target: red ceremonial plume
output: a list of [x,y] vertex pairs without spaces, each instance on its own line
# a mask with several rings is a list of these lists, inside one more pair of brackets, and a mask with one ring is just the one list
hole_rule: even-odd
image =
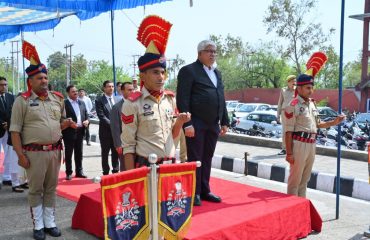
[[30,61],[31,65],[37,65],[41,63],[37,52],[35,46],[34,46],[28,42],[27,41],[23,41],[22,48],[22,53],[24,57]]
[[316,75],[322,68],[328,59],[325,53],[321,52],[314,52],[308,61],[306,65],[307,70],[306,74],[307,73],[313,77],[317,76]]
[[[152,41],[160,54],[163,55],[166,49],[168,37],[172,24],[160,17],[154,15],[150,15],[144,19],[139,27],[137,36],[137,40],[143,44],[147,49],[149,45]],[[148,49],[149,52],[152,52],[151,49]]]

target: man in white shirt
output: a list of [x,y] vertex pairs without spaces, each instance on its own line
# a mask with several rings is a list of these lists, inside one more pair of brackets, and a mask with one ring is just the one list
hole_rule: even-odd
[[115,103],[118,103],[123,97],[123,93],[121,89],[122,87],[122,82],[117,82],[116,85],[116,96],[115,94],[114,99]]
[[89,118],[87,110],[84,101],[79,100],[78,95],[78,91],[73,85],[69,85],[66,89],[68,96],[64,101],[65,110],[64,110],[66,118],[71,118],[73,122],[70,127],[67,128],[62,131],[65,148],[66,175],[66,180],[71,180],[73,171],[72,170],[72,155],[74,151],[75,169],[75,177],[82,178],[87,178],[83,171],[82,163],[83,149],[83,140],[85,129],[89,123]]
[[[85,104],[87,111],[88,115],[90,116],[93,105],[91,100],[87,95],[85,90],[83,89],[79,89],[78,92],[79,96],[79,100],[83,101]],[[85,129],[85,138],[88,146],[90,146],[90,137],[89,128],[90,122],[89,124]]]

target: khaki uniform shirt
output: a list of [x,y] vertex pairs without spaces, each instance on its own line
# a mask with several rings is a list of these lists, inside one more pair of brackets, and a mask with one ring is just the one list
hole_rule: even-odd
[[123,120],[121,139],[123,147],[123,154],[133,153],[143,157],[148,157],[150,153],[155,153],[159,158],[168,157],[175,157],[175,148],[172,133],[172,126],[174,122],[174,115],[176,107],[175,98],[164,93],[159,102],[143,87],[141,96],[137,100],[133,101],[129,99],[122,104],[122,122]]
[[282,112],[290,103],[293,98],[294,98],[295,90],[291,90],[287,87],[285,87],[281,89],[280,95],[278,103],[278,107],[277,112],[278,116],[280,116]]
[[31,96],[27,99],[21,96],[17,97],[14,103],[12,110],[11,123],[9,131],[12,132],[17,132],[21,133],[22,145],[34,143],[39,144],[50,144],[58,142],[62,137],[60,124],[63,110],[64,108],[64,102],[62,98],[51,92],[48,92],[47,98],[43,101],[32,91]]
[[302,97],[298,96],[290,102],[290,105],[285,108],[284,112],[286,119],[286,123],[285,127],[287,132],[298,132],[317,133],[318,124],[321,122],[318,116],[318,111],[313,99],[310,99],[307,103]]

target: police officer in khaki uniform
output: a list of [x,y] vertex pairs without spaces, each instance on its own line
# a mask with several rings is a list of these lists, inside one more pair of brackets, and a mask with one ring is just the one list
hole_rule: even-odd
[[294,75],[289,75],[286,80],[287,83],[287,87],[282,88],[280,94],[277,111],[277,117],[278,121],[280,121],[282,125],[282,150],[277,154],[280,155],[285,155],[286,153],[285,140],[285,116],[283,113],[281,116],[281,114],[290,103],[293,98],[294,98],[296,81],[296,76]]
[[[164,55],[165,48],[162,47],[166,45],[169,30],[163,31],[169,25],[167,21],[166,26],[158,26],[158,28],[149,28],[146,34],[151,35],[160,35],[160,39],[165,42],[159,42],[155,41],[145,42],[146,36],[138,34],[140,40],[147,48],[146,53],[138,59],[138,63],[140,74],[141,92],[133,92],[122,105],[122,133],[121,137],[125,164],[126,169],[148,165],[148,159],[149,154],[154,153],[158,156],[158,164],[165,163],[172,163],[175,159],[175,149],[174,140],[179,134],[183,124],[190,120],[190,113],[184,113],[176,114],[176,104],[173,92],[163,90],[166,77],[166,61]],[[139,32],[148,25],[148,26],[166,21],[156,16],[148,16],[143,22],[139,28]]]
[[304,74],[300,74],[297,80],[297,90],[298,94],[283,111],[286,118],[286,159],[290,164],[290,174],[288,180],[288,186],[287,193],[303,197],[307,196],[306,195],[307,184],[310,178],[315,157],[316,145],[316,134],[318,128],[327,128],[338,124],[344,120],[345,116],[343,115],[338,116],[335,120],[327,122],[320,121],[315,103],[310,97],[313,93],[314,80],[312,75]]
[[26,70],[28,77],[27,81],[28,91],[17,97],[14,103],[12,111],[10,131],[13,145],[19,159],[18,164],[26,169],[29,180],[29,189],[28,200],[31,208],[34,227],[33,233],[34,239],[45,239],[45,232],[54,237],[60,236],[61,232],[56,226],[54,216],[54,211],[56,194],[55,193],[61,161],[61,153],[62,147],[61,136],[61,128],[67,128],[71,123],[67,120],[62,121],[63,103],[63,95],[57,92],[48,91],[48,85],[47,70],[44,64],[40,63],[37,53],[33,46],[24,41],[23,44],[23,56],[30,60],[30,65]]

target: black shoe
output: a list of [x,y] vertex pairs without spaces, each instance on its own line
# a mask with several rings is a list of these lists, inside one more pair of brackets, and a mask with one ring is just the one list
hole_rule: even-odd
[[196,194],[194,198],[193,206],[201,206],[201,202],[200,195]]
[[72,180],[72,175],[71,174],[66,176],[66,180]]
[[45,238],[45,236],[44,229],[39,229],[41,230],[33,230],[33,238],[36,240],[44,240]]
[[87,146],[91,146],[91,143],[89,142],[87,142]]
[[220,197],[215,195],[211,193],[207,193],[209,194],[201,195],[201,199],[207,201],[212,202],[219,203],[221,202],[221,198]]
[[3,180],[2,183],[4,186],[12,186],[12,181],[10,180]]
[[82,172],[80,173],[75,175],[76,178],[87,178],[87,176]]
[[282,150],[277,154],[280,155],[286,155],[286,150]]
[[16,187],[12,187],[12,191],[18,193],[20,193],[24,192],[24,189],[19,186],[14,186]]
[[24,189],[29,189],[29,186],[27,182],[25,183],[20,185],[21,188]]
[[46,234],[47,232],[50,236],[54,237],[58,237],[61,236],[61,231],[56,227],[52,227],[54,228],[45,228],[44,230]]

